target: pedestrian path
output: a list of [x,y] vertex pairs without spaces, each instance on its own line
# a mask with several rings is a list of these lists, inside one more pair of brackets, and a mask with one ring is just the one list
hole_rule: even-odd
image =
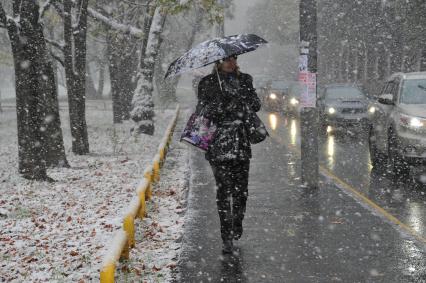
[[178,267],[179,273],[179,282],[372,282],[426,282],[426,274],[423,269],[426,264],[425,253],[414,252],[412,239],[405,237],[388,222],[376,215],[339,189],[333,184],[323,179],[319,190],[313,191],[301,188],[299,156],[287,149],[286,137],[277,139],[274,135],[264,143],[254,146],[249,185],[249,196],[242,240],[235,242],[239,253],[232,256],[223,256],[221,252],[221,243],[217,210],[215,200],[215,185],[211,170],[202,153],[194,150],[191,155],[191,179],[183,249]]

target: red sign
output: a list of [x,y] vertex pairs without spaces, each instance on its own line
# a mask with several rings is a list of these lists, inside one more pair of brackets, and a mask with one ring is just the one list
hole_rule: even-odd
[[304,87],[303,91],[301,95],[301,107],[316,107],[316,73],[304,72],[300,72],[299,75],[299,79],[298,79]]

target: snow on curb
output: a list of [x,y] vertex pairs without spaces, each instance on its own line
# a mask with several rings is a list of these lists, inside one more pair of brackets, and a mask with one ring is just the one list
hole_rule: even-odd
[[[129,249],[134,248],[135,246],[135,219],[138,215],[142,220],[145,216],[145,211],[147,195],[151,193],[149,190],[152,182],[157,183],[160,177],[160,169],[164,163],[169,144],[172,135],[173,135],[179,113],[179,106],[177,106],[174,117],[166,131],[163,139],[159,146],[158,151],[154,158],[151,166],[146,170],[144,175],[153,174],[147,178],[145,177],[141,182],[143,186],[136,189],[136,195],[131,202],[127,211],[124,215],[123,223],[123,227],[126,237],[123,245],[123,237],[119,234],[115,235],[117,239],[113,240],[112,244],[109,248],[110,251],[107,252],[101,268],[100,277],[100,283],[110,283],[115,281],[115,268],[119,259],[129,260]],[[148,172],[152,167],[152,173]]]
[[122,282],[175,282],[175,270],[181,248],[181,241],[183,232],[184,218],[187,197],[189,177],[189,151],[187,146],[180,143],[174,142],[167,157],[167,161],[161,171],[161,180],[157,183],[153,192],[152,201],[147,203],[147,217],[136,223],[136,231],[144,231],[144,234],[136,233],[136,246],[130,252],[130,260],[117,268],[117,281]]

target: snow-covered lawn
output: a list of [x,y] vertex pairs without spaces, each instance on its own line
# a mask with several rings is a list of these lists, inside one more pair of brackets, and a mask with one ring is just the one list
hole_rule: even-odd
[[[142,177],[145,167],[151,162],[166,128],[173,116],[174,110],[156,111],[156,132],[154,136],[131,137],[129,133],[130,124],[126,123],[115,127],[112,123],[112,114],[110,102],[88,102],[87,117],[91,153],[87,156],[75,156],[70,152],[71,142],[67,110],[60,111],[68,160],[73,168],[67,169],[49,169],[49,176],[56,180],[56,183],[33,182],[20,178],[17,169],[17,148],[16,115],[13,108],[3,107],[4,112],[0,116],[0,282],[95,282],[99,280],[99,269],[106,246],[112,238],[115,230],[120,229],[123,212],[135,193],[136,186]],[[181,221],[178,213],[184,187],[185,166],[180,166],[175,177],[164,178],[159,188],[154,194],[154,200],[148,212],[150,216],[137,229],[137,238],[148,246],[163,241],[169,241],[168,245],[179,237]],[[182,148],[175,152],[171,151],[165,167],[184,160],[186,149]],[[157,237],[151,229],[162,229],[166,231],[170,226],[171,232],[165,236]],[[156,256],[170,259],[174,258],[162,246]],[[155,266],[154,271],[162,261],[149,263],[150,258],[143,258],[145,266]],[[171,278],[165,273],[163,278]],[[137,244],[137,248],[145,249]]]

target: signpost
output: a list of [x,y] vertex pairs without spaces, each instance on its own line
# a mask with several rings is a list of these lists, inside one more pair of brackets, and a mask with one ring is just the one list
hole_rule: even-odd
[[318,159],[318,112],[316,107],[317,79],[317,13],[316,0],[300,0],[300,32],[301,50],[299,60],[299,80],[304,87],[304,91],[301,95],[301,120],[300,124],[301,132],[301,169],[302,181],[305,186],[309,188],[318,188],[318,170],[319,166]]

